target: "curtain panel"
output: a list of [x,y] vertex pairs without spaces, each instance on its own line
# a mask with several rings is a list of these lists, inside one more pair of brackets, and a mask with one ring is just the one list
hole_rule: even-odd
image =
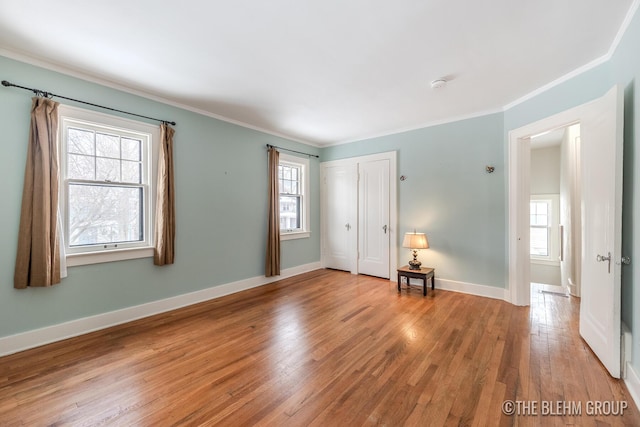
[[175,259],[175,233],[176,229],[175,206],[175,190],[173,156],[173,138],[175,130],[164,123],[160,127],[161,132],[158,165],[157,194],[156,205],[154,264],[160,266],[173,264]]
[[58,103],[46,98],[34,97],[32,101],[30,130],[25,170],[16,262],[14,276],[14,287],[18,289],[29,287],[44,287],[60,283],[60,231],[58,216],[58,197],[59,181],[58,158]]
[[279,214],[279,185],[278,178],[279,152],[271,146],[268,150],[268,225],[266,255],[265,270],[265,276],[270,277],[280,275],[280,237]]

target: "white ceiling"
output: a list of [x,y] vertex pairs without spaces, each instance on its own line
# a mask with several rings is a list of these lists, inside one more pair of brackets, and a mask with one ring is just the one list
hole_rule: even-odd
[[[180,0],[0,0],[0,53],[28,61],[32,58],[50,67],[105,82],[213,116],[319,146],[357,140],[497,111],[579,68],[608,55],[629,12],[636,9],[638,0],[383,0]],[[440,77],[449,80],[446,88],[432,90],[429,82]],[[38,88],[38,81],[13,81],[18,84]],[[54,86],[40,89],[56,92]]]
[[552,147],[561,145],[565,132],[566,128],[562,128],[553,130],[540,135],[535,136],[531,138],[530,143],[531,149],[540,149]]

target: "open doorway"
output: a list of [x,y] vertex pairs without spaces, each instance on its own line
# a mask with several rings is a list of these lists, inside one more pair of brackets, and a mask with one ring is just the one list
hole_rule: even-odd
[[620,378],[621,294],[620,274],[623,261],[621,251],[622,229],[622,167],[624,94],[621,86],[614,86],[601,97],[581,105],[510,131],[508,137],[509,186],[509,285],[511,302],[517,305],[530,305],[530,299],[530,188],[530,169],[531,139],[542,133],[580,123],[579,156],[581,234],[579,280],[580,310],[579,325],[580,334],[614,378]]
[[530,195],[530,269],[531,293],[546,293],[579,296],[580,276],[580,252],[581,236],[579,152],[580,144],[580,124],[575,124],[554,129],[532,136],[530,140],[530,179],[529,183]]

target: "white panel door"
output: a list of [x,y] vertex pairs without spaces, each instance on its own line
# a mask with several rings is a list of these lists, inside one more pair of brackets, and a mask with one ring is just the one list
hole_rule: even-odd
[[358,250],[359,254],[358,261],[358,273],[385,278],[390,278],[389,259],[390,234],[389,223],[389,159],[358,163],[359,176],[358,189],[358,217],[359,223]]
[[322,241],[323,259],[324,267],[348,271],[354,270],[357,232],[356,213],[357,206],[356,183],[356,164],[333,166],[329,167],[323,166],[322,187]]
[[619,87],[614,87],[603,97],[584,106],[585,111],[581,118],[581,145],[582,213],[583,225],[580,324],[580,333],[613,377],[619,378],[621,373],[620,359],[621,309],[621,223],[622,203],[623,95]]

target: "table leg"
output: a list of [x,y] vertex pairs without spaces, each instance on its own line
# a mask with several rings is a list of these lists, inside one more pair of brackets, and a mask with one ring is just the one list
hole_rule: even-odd
[[427,280],[426,276],[423,280],[423,296],[426,296],[427,294]]
[[432,284],[433,285],[431,286],[433,291],[435,288],[435,275],[434,273],[431,277]]
[[401,277],[400,273],[398,273],[397,282],[398,292],[401,292]]

